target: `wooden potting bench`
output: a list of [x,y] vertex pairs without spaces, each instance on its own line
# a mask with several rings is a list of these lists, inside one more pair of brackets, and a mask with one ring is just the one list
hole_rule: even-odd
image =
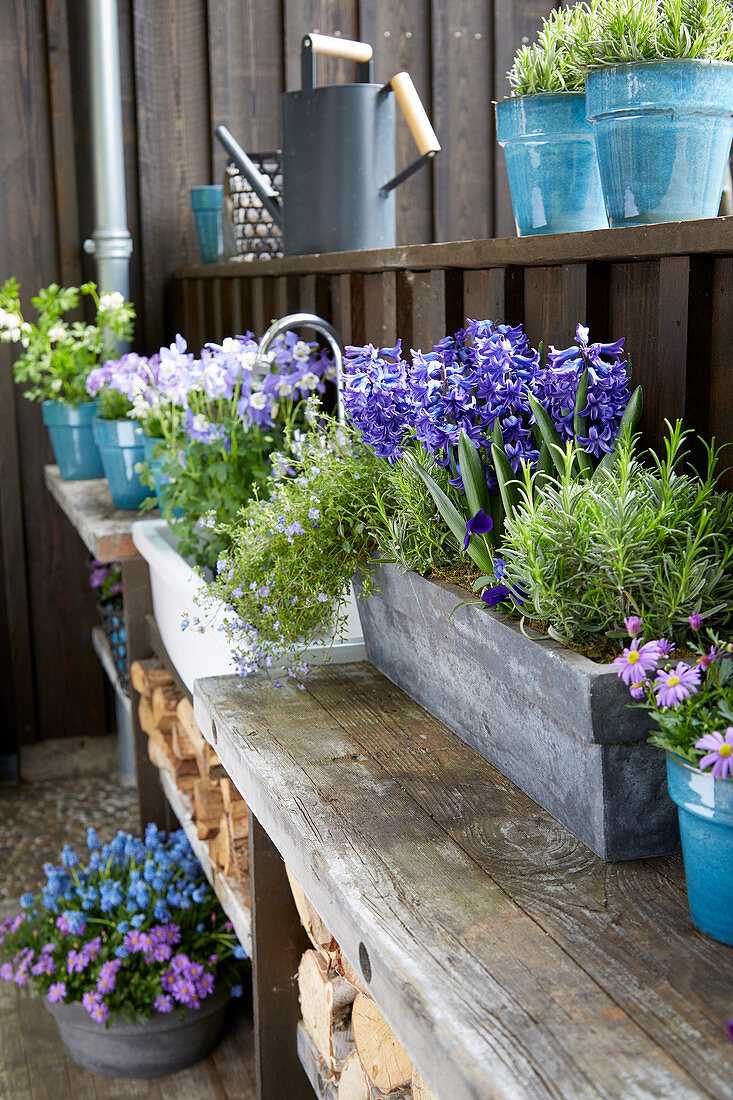
[[[192,841],[223,904],[252,958],[259,1100],[337,1100],[336,1090],[299,1022],[296,970],[308,940],[300,923],[284,868],[286,863],[365,984],[383,1015],[439,1100],[730,1100],[733,1093],[733,1050],[725,1025],[733,1011],[733,951],[696,932],[689,918],[680,856],[606,865],[499,773],[366,662],[314,671],[301,691],[288,677],[210,678],[196,683],[195,710],[198,724],[249,806],[251,914],[218,876],[192,826],[188,806],[167,775],[152,766],[135,720],[141,819],[166,822],[168,802]],[[49,467],[47,486],[95,557],[121,562],[131,659],[155,653],[168,663],[152,616],[147,571],[129,536],[134,514],[113,510],[104,482],[66,483]]]

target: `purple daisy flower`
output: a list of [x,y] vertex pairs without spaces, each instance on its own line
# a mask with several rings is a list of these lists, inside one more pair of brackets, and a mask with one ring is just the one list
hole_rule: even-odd
[[57,1003],[63,1001],[66,995],[66,984],[63,980],[55,983],[51,984],[46,998],[52,1003]]
[[628,687],[642,679],[646,679],[646,672],[655,672],[660,658],[659,643],[655,641],[647,642],[639,645],[639,639],[634,638],[630,646],[624,649],[622,654],[613,661],[613,665],[618,669],[618,675]]
[[716,731],[705,735],[695,743],[695,748],[702,750],[708,750],[699,762],[699,768],[703,770],[712,765],[712,775],[716,778],[733,777],[733,726],[728,726],[724,735]]
[[157,996],[154,1002],[154,1007],[158,1013],[170,1013],[173,1009],[173,1000],[171,996],[166,994],[162,994]]
[[691,667],[684,662],[679,662],[674,669],[660,672],[654,684],[657,705],[661,707],[674,707],[697,691],[700,682],[701,670],[699,666]]
[[13,977],[13,968],[11,962],[4,962],[0,967],[0,979],[7,981],[11,981]]
[[89,1013],[94,1022],[105,1023],[109,1017],[110,1013],[108,1006],[103,1002],[99,1002],[91,1008],[90,1013]]
[[665,639],[658,639],[656,643],[659,649],[660,659],[670,657],[676,648],[672,641]]

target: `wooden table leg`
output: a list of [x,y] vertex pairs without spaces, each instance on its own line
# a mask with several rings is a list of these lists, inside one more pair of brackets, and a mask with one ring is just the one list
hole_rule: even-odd
[[313,1100],[313,1091],[297,1056],[297,1023],[300,1016],[297,982],[297,971],[302,954],[310,944],[299,919],[280,854],[250,810],[249,819],[249,842],[252,912],[253,995],[257,1100]]
[[[151,656],[146,625],[146,616],[153,613],[147,563],[141,558],[131,558],[121,561],[124,610],[128,657],[129,662]],[[170,828],[170,816],[166,799],[159,781],[157,768],[150,762],[147,750],[147,736],[140,728],[138,716],[139,695],[131,686],[132,717],[140,826],[143,831],[147,822],[154,822],[161,827]]]

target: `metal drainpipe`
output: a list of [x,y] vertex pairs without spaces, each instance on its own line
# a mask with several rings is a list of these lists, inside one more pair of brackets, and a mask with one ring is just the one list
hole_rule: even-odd
[[[122,109],[119,51],[117,0],[87,0],[89,34],[88,45],[90,67],[92,152],[95,218],[95,228],[91,238],[84,242],[84,251],[95,256],[98,287],[103,292],[117,291],[129,300],[129,259],[132,252],[132,241],[127,225]],[[120,353],[130,346],[117,343]]]

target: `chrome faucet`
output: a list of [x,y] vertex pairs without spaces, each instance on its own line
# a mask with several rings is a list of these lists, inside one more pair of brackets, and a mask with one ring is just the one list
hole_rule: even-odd
[[343,350],[337,333],[329,323],[316,315],[308,313],[292,313],[273,322],[260,340],[252,373],[264,375],[270,371],[270,361],[266,357],[275,338],[290,328],[308,327],[315,330],[325,337],[334,355],[336,371],[337,401],[337,413],[339,423],[344,424],[344,413],[341,388],[343,363]]

